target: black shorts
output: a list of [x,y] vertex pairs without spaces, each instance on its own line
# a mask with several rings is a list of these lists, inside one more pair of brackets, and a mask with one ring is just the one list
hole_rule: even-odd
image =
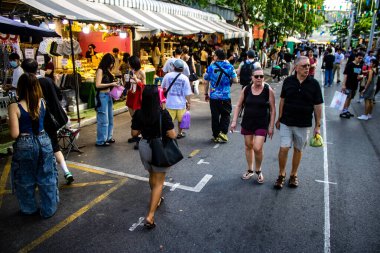
[[54,154],[55,153],[59,151],[61,151],[61,149],[59,145],[58,140],[57,132],[53,130],[47,129],[45,129],[45,130],[49,137],[50,137],[53,150]]
[[347,96],[347,98],[353,99],[355,97],[357,89],[357,86],[355,89],[347,88],[346,87],[345,93]]

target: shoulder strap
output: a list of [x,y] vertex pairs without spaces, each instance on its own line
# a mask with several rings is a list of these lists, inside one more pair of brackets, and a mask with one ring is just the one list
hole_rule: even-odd
[[247,96],[249,95],[249,91],[251,91],[252,84],[245,86],[244,94],[243,105],[245,104]]
[[180,72],[173,80],[168,88],[165,92],[164,94],[166,98],[167,96],[167,95],[173,85],[177,79],[181,74]]
[[[230,75],[229,76],[221,66],[216,63],[218,62],[214,62],[214,63],[222,72],[224,74],[230,79],[231,78]],[[215,87],[218,87],[220,83],[222,76],[220,76],[217,81],[215,85]],[[232,85],[231,83],[230,86]]]
[[268,102],[269,100],[269,96],[270,98],[269,92],[270,94],[269,84],[268,83],[264,83],[264,89],[266,90],[267,96],[266,98]]

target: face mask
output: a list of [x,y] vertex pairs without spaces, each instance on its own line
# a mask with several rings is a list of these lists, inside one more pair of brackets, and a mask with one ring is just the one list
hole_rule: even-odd
[[12,68],[16,68],[18,65],[16,61],[10,61],[10,64]]

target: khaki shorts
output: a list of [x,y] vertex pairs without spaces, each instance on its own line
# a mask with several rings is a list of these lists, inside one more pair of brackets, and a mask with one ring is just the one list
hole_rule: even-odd
[[182,122],[183,115],[185,114],[186,110],[187,109],[167,109],[167,110],[169,113],[173,121],[176,119],[179,121],[177,122]]
[[280,126],[281,147],[292,147],[292,143],[293,144],[295,148],[301,151],[306,147],[310,132],[310,128],[308,127],[290,127],[286,125],[281,123]]

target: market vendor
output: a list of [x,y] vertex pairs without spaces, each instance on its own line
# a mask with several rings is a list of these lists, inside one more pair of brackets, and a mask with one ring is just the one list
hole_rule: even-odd
[[92,62],[92,56],[96,56],[97,52],[95,50],[96,46],[94,44],[90,44],[88,47],[88,51],[86,53],[86,58],[90,60],[87,61]]
[[50,78],[55,82],[54,70],[55,68],[53,62],[50,60],[52,60],[50,56],[46,54],[47,55],[44,55],[45,68],[44,66],[45,73],[45,77],[49,77]]
[[11,53],[9,56],[9,63],[10,65],[13,70],[12,83],[10,84],[5,84],[3,88],[6,91],[11,91],[16,92],[17,86],[18,81],[20,76],[24,73],[23,70],[20,65],[20,56],[16,53]]

